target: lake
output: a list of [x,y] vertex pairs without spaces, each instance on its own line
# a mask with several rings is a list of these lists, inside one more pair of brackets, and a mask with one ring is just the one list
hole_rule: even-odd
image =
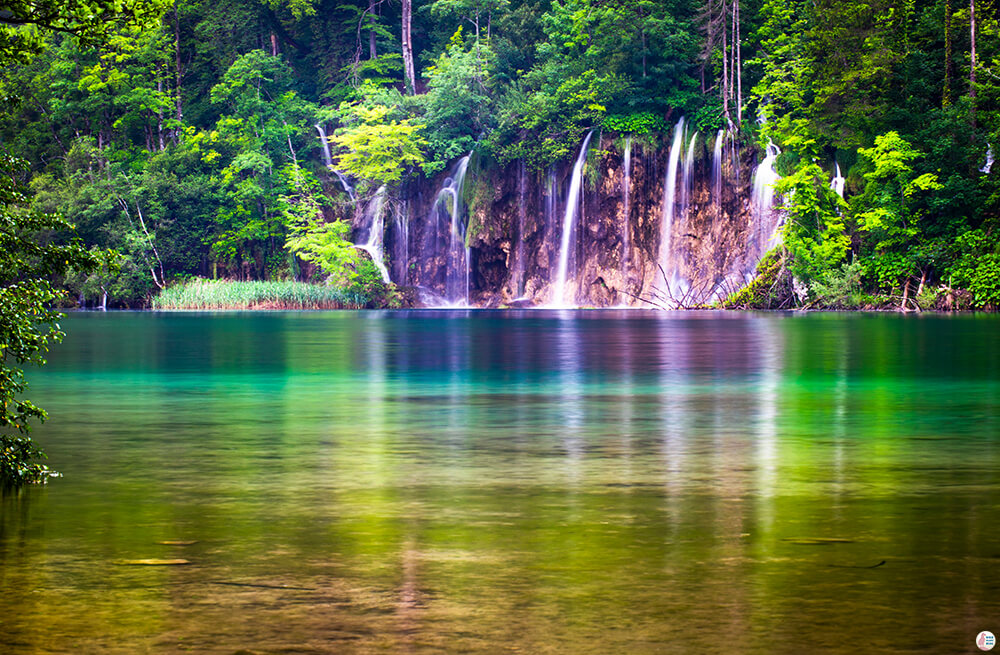
[[[0,651],[7,653],[856,653],[973,652],[979,630],[1000,631],[1000,323],[997,316],[581,311],[73,313],[62,322],[68,335],[43,368],[29,371],[30,396],[52,416],[32,433],[63,477],[0,501]],[[142,560],[186,560],[184,565],[139,565]]]

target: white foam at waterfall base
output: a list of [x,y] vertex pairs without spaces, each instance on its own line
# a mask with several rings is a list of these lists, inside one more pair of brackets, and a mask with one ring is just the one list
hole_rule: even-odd
[[567,195],[567,201],[561,237],[560,252],[557,273],[549,306],[555,308],[575,306],[572,304],[566,304],[564,298],[568,272],[568,265],[571,246],[571,239],[577,219],[582,185],[582,173],[586,158],[586,152],[594,131],[590,131],[585,137],[572,172],[570,188]]

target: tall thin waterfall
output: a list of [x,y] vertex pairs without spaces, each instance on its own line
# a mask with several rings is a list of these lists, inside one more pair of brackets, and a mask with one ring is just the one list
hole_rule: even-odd
[[355,247],[368,253],[378,269],[385,283],[390,283],[389,273],[384,264],[383,240],[386,188],[384,184],[377,190],[375,195],[365,208],[364,221],[368,231],[363,240],[359,234],[359,240],[364,242],[355,245]]
[[[752,186],[753,228],[753,243],[757,260],[776,244],[779,237],[778,229],[781,216],[773,210],[774,185],[780,178],[774,168],[775,161],[780,152],[778,148],[773,142],[769,142],[766,149],[766,156],[760,163],[754,173]],[[746,261],[747,267],[744,271],[745,275],[752,275],[756,265],[756,261]]]
[[526,200],[527,176],[527,165],[523,159],[519,166],[518,201],[518,218],[514,258],[513,279],[512,291],[520,298],[524,293],[526,265],[525,258],[525,250],[527,213]]
[[695,148],[698,134],[694,132],[691,138],[687,149],[685,155],[684,165],[682,175],[682,191],[680,209],[679,213],[682,219],[686,220],[690,205],[693,191],[693,172]]
[[672,249],[672,238],[675,210],[677,175],[681,151],[683,147],[684,118],[682,117],[675,126],[673,140],[669,156],[667,172],[664,185],[659,263],[665,277],[665,283],[668,288],[674,281]]
[[400,210],[395,217],[395,243],[394,256],[396,267],[398,284],[409,285],[409,227],[408,204],[404,201]]
[[345,191],[353,202],[357,200],[355,191],[343,174],[334,168],[328,138],[322,123],[315,125],[320,137],[324,158],[324,162],[328,169],[334,173],[337,177]]
[[979,171],[985,174],[989,174],[990,173],[995,160],[994,150],[992,145],[988,144],[985,163],[984,166],[979,169]]
[[572,172],[570,188],[568,192],[561,236],[559,260],[556,279],[550,304],[554,306],[563,306],[565,286],[567,279],[570,251],[572,247],[572,238],[578,213],[582,186],[582,177],[587,151],[593,132],[592,130],[585,137]]
[[548,272],[548,276],[551,281],[552,270],[558,260],[558,253],[554,248],[558,242],[556,237],[558,228],[557,224],[558,202],[558,183],[554,166],[550,166],[546,176],[546,182],[543,190],[544,212],[544,239],[543,237],[545,267]]
[[717,135],[713,151],[712,177],[713,187],[713,201],[721,210],[722,190],[722,154],[723,144],[725,137],[725,131],[720,129]]
[[835,173],[831,181],[831,189],[835,191],[842,199],[844,196],[845,179],[842,175],[839,163],[835,162]]
[[629,136],[626,140],[624,155],[622,188],[623,202],[623,219],[621,223],[622,227],[622,245],[623,251],[621,260],[623,280],[626,279],[626,266],[630,259],[631,246],[630,239],[630,198],[631,176],[631,153],[632,143]]
[[452,176],[446,179],[437,195],[432,213],[439,217],[438,208],[447,201],[446,208],[450,216],[449,245],[446,257],[446,276],[445,293],[447,302],[454,305],[468,305],[471,273],[470,260],[470,250],[466,243],[466,225],[463,219],[462,193],[467,170],[472,153],[462,157],[455,166]]

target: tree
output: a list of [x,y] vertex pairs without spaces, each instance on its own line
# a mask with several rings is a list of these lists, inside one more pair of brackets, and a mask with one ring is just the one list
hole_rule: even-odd
[[390,119],[389,115],[396,108],[377,104],[371,107],[344,104],[340,109],[346,126],[339,129],[330,139],[331,143],[339,149],[335,156],[337,168],[362,181],[364,187],[368,188],[400,182],[406,168],[421,165],[425,158],[423,152],[426,142],[421,134],[425,126],[408,118],[400,120]]
[[[72,236],[73,226],[61,217],[31,209],[29,193],[18,177],[27,169],[26,163],[4,154],[0,158],[0,404],[0,486],[12,486],[42,481],[50,474],[48,468],[36,460],[44,455],[30,439],[30,421],[46,418],[45,411],[20,395],[27,389],[22,366],[42,363],[49,346],[63,337],[57,322],[60,315],[50,307],[58,295],[52,279],[71,270],[86,271],[95,268],[98,258]],[[112,29],[131,24],[144,24],[158,18],[166,6],[165,1],[121,0],[9,0],[0,10],[0,70],[15,62],[23,62],[42,50],[46,36],[54,32],[69,34],[85,40],[98,41]]]
[[158,19],[170,2],[166,0],[5,0],[0,11],[0,62],[23,60],[27,55],[41,50],[45,35],[55,32],[74,35],[92,42],[97,42],[110,31],[128,25],[148,24]]
[[864,175],[866,185],[864,193],[851,203],[858,229],[874,240],[870,261],[872,274],[878,286],[889,290],[902,285],[904,307],[909,295],[909,278],[917,272],[920,262],[919,252],[914,250],[914,243],[922,232],[920,224],[923,213],[918,203],[919,197],[927,192],[939,190],[942,186],[934,173],[917,174],[912,164],[923,155],[895,131],[877,136],[873,147],[860,149],[859,154],[867,169]]
[[34,460],[44,456],[29,437],[31,420],[44,420],[46,412],[21,396],[27,387],[22,366],[45,364],[44,356],[51,344],[60,341],[63,335],[57,322],[61,316],[50,307],[58,294],[51,280],[52,276],[66,273],[69,269],[88,270],[96,265],[97,257],[85,249],[77,239],[58,241],[60,236],[72,232],[72,226],[62,218],[30,209],[26,189],[16,180],[16,175],[25,169],[25,163],[6,156],[0,156],[0,404],[0,486],[17,486],[25,483],[43,481],[49,474],[48,467]]
[[842,214],[845,204],[830,186],[829,177],[816,161],[820,152],[819,144],[810,135],[807,121],[799,120],[793,124],[796,129],[782,143],[798,160],[792,172],[781,179],[775,186],[775,193],[782,198],[782,207],[786,213],[786,223],[783,230],[783,244],[791,255],[790,271],[814,293],[816,283],[821,283],[843,262],[850,247],[850,241]]

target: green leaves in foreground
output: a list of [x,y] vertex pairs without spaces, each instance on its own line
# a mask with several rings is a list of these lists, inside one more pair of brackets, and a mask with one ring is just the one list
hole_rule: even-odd
[[88,271],[96,265],[96,257],[75,240],[60,241],[73,227],[61,217],[29,209],[26,192],[15,176],[25,169],[24,162],[0,155],[0,404],[0,486],[18,486],[24,483],[42,481],[49,473],[48,467],[34,460],[43,456],[28,436],[31,420],[45,420],[45,411],[20,396],[27,387],[22,367],[26,364],[42,365],[50,344],[60,341],[63,336],[57,321],[61,316],[50,307],[58,296],[50,281],[52,276],[63,274],[71,268]]

